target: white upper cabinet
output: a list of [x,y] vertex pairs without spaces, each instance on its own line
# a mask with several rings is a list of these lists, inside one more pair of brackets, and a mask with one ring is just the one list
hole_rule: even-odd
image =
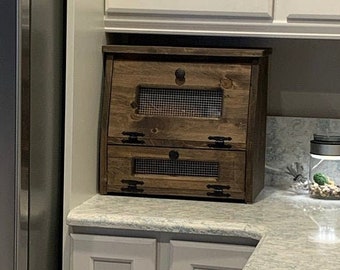
[[340,0],[222,0],[188,0],[184,1],[174,0],[105,0],[106,9],[104,19],[106,32],[165,34],[202,35],[227,36],[266,37],[299,38],[340,39]]
[[208,1],[196,0],[189,0],[185,1],[179,0],[127,0],[106,0],[106,13],[124,13],[129,12],[151,14],[174,14],[178,15],[182,14],[199,15],[205,15],[228,16],[234,17],[267,18],[271,18],[273,14],[273,0],[212,0]]
[[329,24],[336,23],[340,23],[340,1],[338,0],[279,0],[275,0],[275,21],[280,22],[297,23],[301,22],[306,23],[322,24],[325,23]]

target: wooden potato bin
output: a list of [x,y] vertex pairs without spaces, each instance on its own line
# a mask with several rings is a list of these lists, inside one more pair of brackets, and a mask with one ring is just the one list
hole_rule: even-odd
[[146,196],[243,202],[252,203],[264,186],[264,168],[266,109],[267,68],[269,49],[236,49],[129,46],[112,45],[103,47],[105,62],[105,85],[101,116],[100,161],[100,193],[139,196]]

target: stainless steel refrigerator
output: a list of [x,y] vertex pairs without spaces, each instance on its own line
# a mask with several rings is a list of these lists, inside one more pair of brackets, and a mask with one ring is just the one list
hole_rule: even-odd
[[62,217],[63,156],[64,97],[65,21],[65,0],[0,0],[0,167],[0,270],[48,270],[61,269]]

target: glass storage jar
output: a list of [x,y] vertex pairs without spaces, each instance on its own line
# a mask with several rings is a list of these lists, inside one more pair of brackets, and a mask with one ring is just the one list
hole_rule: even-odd
[[310,182],[309,189],[310,196],[314,198],[325,199],[340,199],[340,134],[334,134],[320,135],[314,134],[314,138],[310,143],[310,159],[309,178]]

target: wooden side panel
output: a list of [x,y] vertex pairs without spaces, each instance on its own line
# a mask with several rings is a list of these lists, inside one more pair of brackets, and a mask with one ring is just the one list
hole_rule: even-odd
[[[202,197],[207,197],[207,192],[213,192],[213,190],[207,188],[207,185],[220,185],[229,186],[230,188],[224,191],[232,196],[229,198],[244,199],[245,165],[245,153],[241,151],[217,151],[189,149],[175,149],[179,154],[179,161],[186,161],[219,162],[219,173],[216,177],[208,176],[202,176],[164,175],[148,173],[149,174],[136,174],[133,160],[137,158],[146,158],[154,160],[169,160],[169,152],[175,150],[170,148],[143,147],[129,146],[109,146],[108,151],[108,184],[107,188],[108,192],[122,192],[122,188],[127,186],[120,181],[125,180],[134,180],[143,181],[143,185],[137,187],[144,190],[142,194],[165,195],[182,195]],[[209,174],[209,166],[207,170]]]
[[268,58],[263,58],[254,63],[252,74],[252,86],[249,103],[247,151],[246,172],[246,201],[250,203],[254,201],[256,197],[263,188],[264,184],[265,156],[266,130],[266,119],[267,97],[267,72]]
[[[246,64],[193,63],[179,62],[137,61],[121,60],[115,60],[114,77],[112,86],[109,127],[108,133],[109,137],[122,137],[122,131],[135,131],[145,133],[145,141],[151,140],[151,145],[157,145],[159,140],[166,140],[170,146],[176,146],[178,140],[204,142],[205,147],[209,135],[232,136],[232,142],[242,144],[244,150],[246,139],[249,93],[251,66]],[[156,87],[171,87],[177,89],[214,89],[219,88],[223,90],[222,118],[200,118],[182,117],[148,116],[137,114],[137,90],[140,85],[152,85]],[[185,82],[179,86],[174,72],[179,68],[185,70]]]
[[105,60],[105,82],[103,94],[102,99],[100,127],[100,153],[99,160],[100,164],[99,169],[100,170],[99,175],[100,175],[99,190],[101,194],[106,194],[107,178],[107,161],[108,127],[109,114],[111,94],[111,89],[113,69],[113,64],[114,64],[112,55],[108,55]]

